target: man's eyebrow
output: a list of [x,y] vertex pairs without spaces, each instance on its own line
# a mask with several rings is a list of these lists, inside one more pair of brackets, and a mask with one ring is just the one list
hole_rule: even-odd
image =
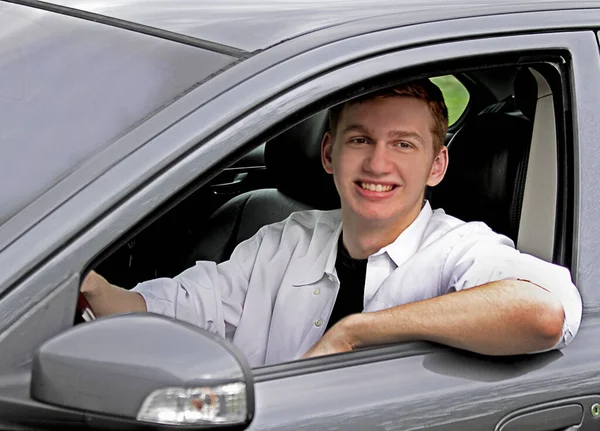
[[412,138],[417,140],[422,144],[424,144],[424,140],[422,138],[418,133],[409,131],[396,130],[389,133],[388,136],[391,138]]
[[364,126],[360,124],[350,124],[344,128],[342,132],[342,134],[344,134],[350,132],[357,132],[369,135],[370,131]]
[[[388,133],[388,137],[392,139],[411,138],[416,140],[422,145],[424,145],[424,141],[422,137],[418,133],[410,131],[400,130],[395,130]],[[356,132],[367,135],[371,135],[370,130],[364,126],[360,124],[356,123],[357,124],[349,124],[343,129],[342,134],[345,134],[351,132]]]

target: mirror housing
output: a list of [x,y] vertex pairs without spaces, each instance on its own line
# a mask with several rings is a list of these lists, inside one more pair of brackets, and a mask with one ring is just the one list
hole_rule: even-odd
[[230,342],[195,326],[166,317],[147,313],[114,316],[100,319],[73,328],[48,341],[39,348],[33,359],[30,391],[33,399],[52,405],[123,419],[127,424],[148,425],[154,427],[158,424],[166,425],[171,429],[179,425],[187,429],[198,429],[237,425],[244,427],[250,423],[254,415],[254,390],[251,370],[245,359]]

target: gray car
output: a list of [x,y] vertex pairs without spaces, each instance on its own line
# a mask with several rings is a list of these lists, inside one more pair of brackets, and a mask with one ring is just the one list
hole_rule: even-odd
[[[62,1],[13,0],[0,3],[0,430],[116,429],[441,430],[600,430],[600,145],[600,51],[597,30],[600,26],[600,1],[335,0],[321,1],[279,0],[184,0]],[[452,120],[447,139],[451,163],[445,180],[427,193],[431,204],[465,220],[481,220],[512,239],[520,250],[569,268],[584,301],[584,315],[578,335],[564,350],[520,356],[489,357],[426,342],[390,345],[251,369],[231,342],[168,317],[142,313],[94,319],[78,291],[82,277],[93,269],[124,288],[154,277],[172,277],[198,260],[226,261],[234,247],[264,226],[303,208],[331,209],[340,206],[331,180],[320,167],[319,146],[329,107],[372,90],[421,77],[431,77],[447,96]]]

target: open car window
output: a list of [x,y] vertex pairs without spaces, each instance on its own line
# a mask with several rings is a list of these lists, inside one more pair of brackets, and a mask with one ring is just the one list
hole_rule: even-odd
[[[339,199],[332,180],[323,170],[320,157],[321,138],[329,127],[328,110],[321,110],[272,138],[265,145],[261,139],[250,147],[248,154],[259,152],[266,154],[264,166],[235,162],[212,182],[198,189],[99,264],[96,270],[117,285],[130,289],[142,281],[160,277],[173,277],[200,261],[222,263],[228,260],[238,245],[251,238],[264,226],[282,221],[293,212],[313,209],[328,210],[339,208]],[[520,232],[529,232],[537,214],[554,211],[557,201],[541,199],[535,206],[530,204],[531,196],[539,196],[531,184],[527,188],[525,179],[515,186],[513,173],[522,168],[532,146],[534,122],[547,125],[555,119],[537,117],[523,106],[536,105],[537,88],[518,92],[513,81],[515,75],[532,77],[535,69],[514,65],[505,74],[495,73],[496,77],[507,76],[501,84],[514,89],[513,99],[519,100],[519,104],[507,103],[495,112],[466,116],[465,122],[447,143],[452,161],[446,179],[428,196],[432,205],[466,221],[484,221],[494,230],[507,236],[521,246],[548,260],[552,260],[554,237],[554,223],[550,224],[527,239],[519,241]],[[484,192],[474,200],[472,194],[460,193],[457,184],[466,184],[474,165],[486,172],[493,172],[498,162],[494,153],[477,152],[477,148],[510,151],[513,155],[486,187],[501,187],[508,192],[499,199]],[[462,115],[469,104],[470,96],[465,87],[452,75],[447,74],[430,78],[443,92],[454,120]],[[232,340],[237,328],[226,323],[224,333]],[[507,209],[517,200],[519,211],[524,208],[522,218]],[[556,193],[557,181],[555,176],[545,181],[546,186],[553,185],[550,193]],[[324,325],[328,316],[319,316],[312,320],[317,328]],[[531,170],[530,176],[541,176],[543,172]],[[507,130],[512,131],[510,141],[503,137]],[[534,97],[521,105],[522,98]],[[511,149],[502,150],[508,141]],[[311,292],[319,296],[319,288]],[[484,141],[489,142],[487,147],[480,145]],[[530,196],[524,203],[523,196]]]

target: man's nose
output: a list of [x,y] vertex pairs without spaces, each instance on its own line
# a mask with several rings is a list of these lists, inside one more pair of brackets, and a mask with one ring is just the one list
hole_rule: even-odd
[[372,173],[377,174],[385,174],[390,172],[391,168],[391,164],[389,150],[387,145],[383,142],[376,142],[370,146],[370,150],[368,156],[365,161],[364,166],[365,170]]

